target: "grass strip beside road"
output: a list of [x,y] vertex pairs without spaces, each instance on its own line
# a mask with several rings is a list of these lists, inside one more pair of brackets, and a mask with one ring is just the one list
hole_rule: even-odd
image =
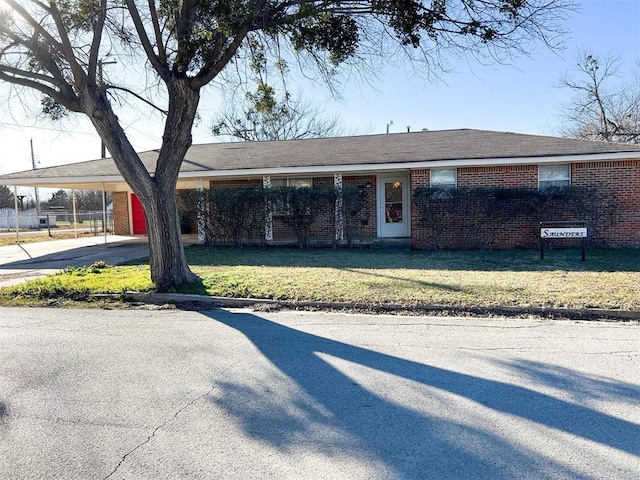
[[[304,251],[292,249],[216,249],[194,246],[186,249],[187,258],[193,270],[202,278],[201,282],[181,287],[180,292],[228,297],[333,302],[356,302],[375,306],[390,303],[408,305],[439,305],[455,307],[551,307],[616,309],[640,311],[640,251],[636,249],[588,251],[587,262],[581,262],[578,250],[555,250],[547,253],[543,262],[536,251],[413,252],[317,249]],[[82,298],[95,293],[121,293],[127,291],[153,291],[148,266],[144,264],[113,267],[97,266],[68,269],[62,273],[2,290],[4,302],[14,299]]]

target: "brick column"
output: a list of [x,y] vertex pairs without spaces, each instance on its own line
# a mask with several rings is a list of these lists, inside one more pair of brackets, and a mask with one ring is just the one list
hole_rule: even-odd
[[114,234],[119,235],[130,235],[129,220],[128,192],[112,192],[113,210],[113,222]]

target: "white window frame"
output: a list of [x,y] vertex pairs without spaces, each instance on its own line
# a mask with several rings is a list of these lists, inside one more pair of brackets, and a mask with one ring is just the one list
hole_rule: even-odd
[[[457,187],[457,168],[439,168],[435,169],[430,169],[430,186],[433,187],[445,189],[451,189]],[[453,182],[444,182],[434,179],[434,173],[436,173],[436,178],[438,173],[443,173],[446,172],[453,172]]]
[[[538,186],[539,190],[551,187],[565,187],[571,185],[571,166],[570,162],[565,164],[554,164],[538,165]],[[562,175],[560,171],[560,167],[566,169],[566,174]],[[553,168],[556,172],[549,174]],[[546,169],[548,173],[543,173]]]
[[[313,177],[287,177],[273,178],[272,176],[270,185],[272,188],[277,187],[285,186],[290,187],[313,187]],[[276,183],[274,186],[274,182]],[[300,182],[300,184],[297,183]]]

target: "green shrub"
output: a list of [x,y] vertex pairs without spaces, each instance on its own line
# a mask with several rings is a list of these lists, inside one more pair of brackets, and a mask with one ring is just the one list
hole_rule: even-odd
[[605,231],[616,222],[618,201],[611,189],[602,185],[594,188],[578,187],[553,187],[542,190],[522,188],[460,188],[446,189],[425,186],[417,187],[413,192],[413,201],[417,211],[419,222],[425,233],[425,249],[439,249],[451,243],[453,238],[462,248],[489,248],[497,246],[496,235],[511,225],[529,225],[531,243],[539,242],[539,222],[544,221],[584,221],[589,229],[589,241],[592,246],[601,246],[606,242]]

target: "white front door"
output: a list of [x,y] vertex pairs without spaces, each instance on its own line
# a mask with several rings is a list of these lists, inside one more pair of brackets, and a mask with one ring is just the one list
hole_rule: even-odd
[[409,178],[405,175],[399,175],[395,176],[378,177],[377,187],[378,207],[378,237],[408,237],[410,232],[409,186]]

